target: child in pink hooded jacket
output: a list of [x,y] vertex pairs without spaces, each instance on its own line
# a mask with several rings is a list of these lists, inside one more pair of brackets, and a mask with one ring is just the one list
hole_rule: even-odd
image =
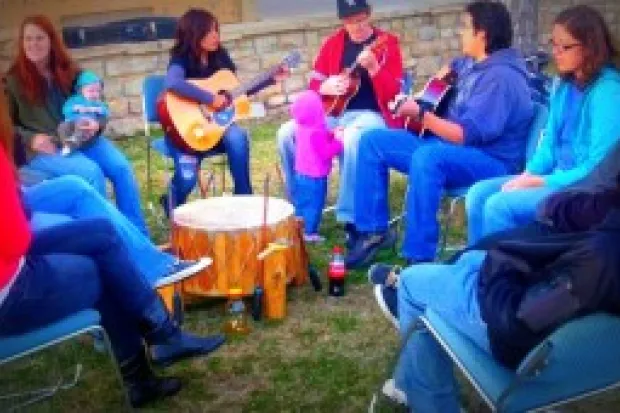
[[291,106],[290,110],[295,126],[296,153],[295,158],[295,189],[293,202],[295,206],[297,216],[304,219],[305,227],[304,237],[307,242],[319,242],[324,239],[318,234],[318,230],[327,192],[327,178],[331,170],[333,158],[342,152],[343,148],[341,140],[335,137],[333,132],[328,129],[324,110],[319,94],[312,90],[307,90],[300,93]]

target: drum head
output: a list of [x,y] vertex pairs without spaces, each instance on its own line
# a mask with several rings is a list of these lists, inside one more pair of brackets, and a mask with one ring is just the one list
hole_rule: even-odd
[[[261,196],[227,196],[202,199],[190,202],[175,208],[173,214],[173,220],[176,225],[213,232],[223,232],[243,230],[263,227],[264,216],[265,198]],[[271,226],[280,222],[294,214],[294,207],[285,200],[277,198],[267,198],[267,216],[266,225]]]

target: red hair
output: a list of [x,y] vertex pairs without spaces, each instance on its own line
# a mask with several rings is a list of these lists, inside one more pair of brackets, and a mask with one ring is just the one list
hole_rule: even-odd
[[13,162],[14,134],[12,121],[9,115],[8,105],[6,100],[6,96],[2,87],[0,84],[0,150],[4,150],[8,159]]
[[44,103],[47,92],[47,87],[45,79],[39,72],[33,62],[28,59],[25,53],[24,46],[24,30],[26,25],[35,25],[45,32],[48,36],[50,40],[50,46],[49,67],[54,83],[67,95],[71,93],[73,81],[79,70],[78,66],[70,57],[68,51],[61,38],[50,19],[42,15],[33,15],[27,17],[22,21],[19,32],[18,47],[18,51],[16,59],[8,72],[15,76],[23,89],[26,99],[32,103]]

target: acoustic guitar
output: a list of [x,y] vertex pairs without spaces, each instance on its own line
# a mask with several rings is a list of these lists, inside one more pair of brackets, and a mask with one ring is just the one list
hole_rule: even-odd
[[215,146],[220,140],[228,127],[236,120],[249,117],[251,110],[251,105],[246,93],[266,82],[285,68],[293,68],[299,65],[301,58],[299,51],[292,51],[283,58],[279,63],[268,70],[245,83],[241,84],[234,73],[229,70],[219,70],[208,78],[187,80],[192,84],[215,95],[223,95],[226,99],[226,105],[222,108],[215,108],[211,105],[201,104],[193,100],[182,97],[171,91],[164,92],[157,102],[157,107],[159,118],[165,133],[177,147],[189,153],[207,151]]
[[[355,61],[341,72],[341,75],[349,78],[349,86],[343,95],[323,95],[321,96],[325,112],[329,115],[337,117],[341,115],[346,109],[351,99],[358,93],[361,82],[359,71],[361,67],[357,61]],[[366,49],[376,53],[380,53],[385,50],[388,38],[387,34],[380,34]]]
[[[436,113],[441,110],[444,105],[450,98],[453,86],[456,80],[456,72],[450,71],[442,77],[434,77],[429,80],[421,91],[413,97],[406,95],[398,95],[393,102],[390,103],[389,108],[392,113],[397,112],[401,105],[409,99],[413,99],[421,106],[425,107],[428,112]],[[404,125],[406,129],[419,136],[423,136],[426,130],[423,124],[413,117],[405,117]]]

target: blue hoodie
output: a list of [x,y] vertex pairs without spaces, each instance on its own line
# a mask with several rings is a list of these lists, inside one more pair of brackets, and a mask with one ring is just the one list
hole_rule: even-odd
[[593,82],[585,88],[579,109],[576,115],[576,122],[573,126],[574,133],[570,134],[574,161],[574,167],[565,169],[561,168],[560,154],[558,149],[563,120],[567,115],[566,101],[572,87],[569,81],[564,80],[560,82],[551,99],[549,116],[544,136],[532,159],[528,163],[526,170],[531,173],[543,176],[547,186],[554,188],[561,188],[571,184],[587,176],[603,159],[606,155],[620,139],[620,73],[612,67],[605,67]]
[[534,108],[528,83],[525,63],[516,50],[511,48],[496,51],[477,64],[472,58],[466,57],[456,58],[450,66],[457,73],[456,95],[447,108],[446,118],[460,125],[463,129],[464,145],[476,147],[493,157],[504,162],[509,173],[519,172],[523,167],[525,156],[526,141],[534,114]]

